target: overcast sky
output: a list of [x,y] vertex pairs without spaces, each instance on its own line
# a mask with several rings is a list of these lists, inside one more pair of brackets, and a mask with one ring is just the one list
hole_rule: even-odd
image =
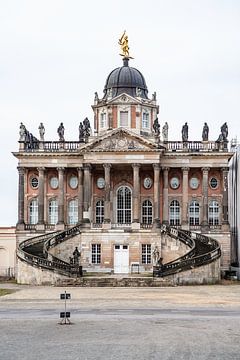
[[203,123],[208,122],[210,129],[210,140],[216,140],[220,132],[221,125],[227,120],[230,139],[240,134],[240,0],[234,0],[140,0],[134,1],[90,0],[86,1],[68,0],[28,0],[0,0],[0,139],[1,143],[0,160],[1,175],[0,180],[0,226],[14,226],[17,221],[17,190],[18,184],[17,161],[10,152],[18,150],[19,125],[22,121],[29,131],[38,137],[38,127],[40,122],[44,123],[46,131],[45,140],[57,140],[57,128],[60,122],[64,123],[66,140],[78,140],[78,124],[87,116],[92,122],[93,118],[92,106],[95,90],[101,98],[106,78],[110,71],[122,64],[118,42],[121,33],[126,29],[129,37],[130,53],[134,58],[129,64],[140,70],[144,75],[150,95],[156,90],[160,110],[159,119],[161,124],[169,122],[169,140],[179,140],[183,123],[187,121],[189,125],[189,140],[200,140]]

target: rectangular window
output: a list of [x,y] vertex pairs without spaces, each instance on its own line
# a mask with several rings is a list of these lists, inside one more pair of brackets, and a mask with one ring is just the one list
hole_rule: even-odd
[[142,116],[142,128],[145,129],[143,128],[147,129],[145,128],[149,129],[149,113],[145,113],[145,111]]
[[106,113],[101,113],[100,116],[100,128],[106,128]]
[[142,263],[145,264],[151,264],[152,259],[151,252],[151,244],[142,244]]
[[101,264],[101,244],[92,244],[92,264]]
[[120,111],[120,127],[128,127],[128,111]]

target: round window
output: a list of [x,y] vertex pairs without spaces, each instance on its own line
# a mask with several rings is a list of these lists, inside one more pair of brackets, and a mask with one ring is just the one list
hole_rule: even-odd
[[179,187],[180,183],[178,177],[172,177],[170,181],[170,185],[172,189],[177,189]]
[[32,177],[30,180],[31,187],[35,189],[36,188],[38,188],[38,178],[36,177]]
[[218,186],[218,180],[216,178],[212,177],[210,180],[210,186],[212,189],[216,189]]
[[193,176],[190,180],[190,187],[193,189],[197,189],[199,185],[199,181],[198,178],[194,177]]
[[76,189],[78,185],[78,178],[75,176],[71,176],[69,182],[69,184],[72,189]]
[[51,177],[50,181],[50,185],[52,189],[56,189],[58,186],[58,178],[56,177]]

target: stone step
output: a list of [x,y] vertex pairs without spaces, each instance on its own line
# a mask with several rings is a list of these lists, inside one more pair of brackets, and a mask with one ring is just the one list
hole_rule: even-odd
[[82,278],[75,278],[63,279],[61,282],[61,286],[69,286],[90,287],[159,287],[172,286],[174,285],[172,280],[160,278],[144,277],[84,277]]

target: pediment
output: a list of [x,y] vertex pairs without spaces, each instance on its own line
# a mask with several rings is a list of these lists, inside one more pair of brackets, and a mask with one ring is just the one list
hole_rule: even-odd
[[95,140],[87,144],[82,147],[81,151],[86,152],[86,151],[97,152],[125,152],[144,151],[142,152],[151,151],[158,151],[165,148],[157,144],[152,141],[146,139],[139,135],[129,131],[129,130],[123,128],[119,128],[111,131],[107,134],[100,136]]
[[121,94],[115,97],[110,100],[108,100],[108,104],[117,104],[121,103],[126,104],[132,104],[141,103],[141,100],[133,97],[128,94],[124,93]]

